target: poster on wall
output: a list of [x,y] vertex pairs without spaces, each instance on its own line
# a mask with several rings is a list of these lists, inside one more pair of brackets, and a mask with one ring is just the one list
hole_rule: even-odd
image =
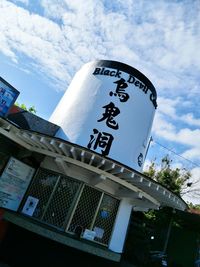
[[36,198],[31,196],[28,196],[28,197],[24,206],[22,210],[22,214],[23,213],[27,215],[32,216],[36,208],[39,201],[40,200]]
[[12,106],[16,100],[19,94],[19,91],[17,90],[2,78],[0,76],[0,116],[5,117],[8,113],[9,110]]
[[5,169],[0,177],[0,207],[6,208],[15,211],[17,211],[25,193],[30,183],[35,171],[35,169],[13,157],[11,157],[8,162],[5,168]]
[[104,229],[103,229],[99,227],[94,227],[94,232],[97,234],[94,236],[100,239],[102,239],[104,234]]
[[92,231],[88,229],[85,229],[85,230],[82,237],[85,239],[93,241],[96,235],[95,231]]

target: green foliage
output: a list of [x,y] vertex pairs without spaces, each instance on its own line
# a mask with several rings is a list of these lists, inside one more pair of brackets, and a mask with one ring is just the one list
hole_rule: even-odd
[[30,112],[34,114],[36,114],[37,111],[36,110],[34,106],[32,106],[28,108],[27,107],[26,105],[22,103],[23,104],[15,103],[15,105],[21,108],[26,111]]
[[[146,175],[150,177],[174,193],[180,196],[183,189],[185,189],[185,186],[187,186],[187,182],[191,177],[191,173],[184,168],[180,169],[181,168],[175,168],[175,169],[171,167],[172,160],[167,156],[166,156],[161,160],[161,164],[160,168],[157,168],[155,162],[152,162],[148,169],[143,173]],[[190,186],[190,183],[188,183],[188,186]]]
[[[145,266],[157,266],[155,265],[151,265],[151,260],[147,261],[151,251],[162,251],[167,252],[169,239],[171,232],[174,228],[178,229],[182,229],[184,226],[184,217],[181,217],[178,212],[174,209],[170,207],[162,207],[158,210],[150,210],[147,212],[133,212],[131,219],[132,224],[129,231],[129,235],[127,241],[127,246],[125,252],[127,259],[135,265],[144,267]],[[166,155],[161,161],[158,166],[154,160],[144,173],[144,174],[156,181],[163,186],[172,192],[180,196],[184,193],[189,191],[192,183],[188,182],[191,177],[190,172],[183,168],[174,168],[172,164],[172,160]],[[195,204],[195,209],[198,206],[200,210],[200,205],[196,205]],[[192,209],[194,207],[191,203]]]
[[29,107],[28,111],[32,113],[36,114],[36,110],[34,106],[30,106],[32,107]]
[[200,204],[187,203],[190,209],[193,209],[200,210]]
[[162,228],[168,225],[170,219],[173,213],[173,209],[170,207],[162,207],[161,209],[157,210],[149,210],[148,212],[144,212],[145,220],[147,224],[149,223],[154,225],[154,227]]
[[156,215],[156,211],[152,210],[147,211],[149,212],[144,212],[145,216],[147,221],[150,221],[155,222],[157,219]]
[[[148,260],[149,254],[150,256],[150,251],[154,250],[165,251],[168,245],[168,239],[172,227],[180,228],[182,224],[181,220],[176,219],[176,212],[173,208],[169,207],[162,207],[158,210],[149,210],[148,212],[134,213],[131,219],[132,223],[132,226],[129,231],[129,235],[127,240],[127,244],[125,254],[128,260],[133,263],[137,263],[137,266],[152,266]],[[158,166],[155,161],[151,163],[147,170],[143,173],[146,175],[156,181],[163,186],[172,192],[180,196],[184,192],[192,185],[188,182],[191,177],[190,172],[183,168],[174,168],[172,164],[172,160],[166,155],[161,161]]]
[[[172,160],[168,157],[170,156],[166,156],[161,159],[161,162],[158,167],[155,162],[151,162],[149,168],[143,173],[150,177],[159,183],[172,192],[180,196],[183,191],[185,192],[190,185],[188,181],[191,177],[191,173],[185,169],[175,168],[172,167]],[[168,207],[163,207],[159,210],[151,210],[145,213],[145,220],[150,224],[154,226],[156,231],[161,233],[163,230],[165,233],[172,217],[174,217],[174,212],[172,208]],[[176,226],[179,226],[178,222],[176,222]],[[157,234],[157,236],[162,236]],[[175,221],[172,222],[175,224]],[[166,236],[166,232],[164,236]]]

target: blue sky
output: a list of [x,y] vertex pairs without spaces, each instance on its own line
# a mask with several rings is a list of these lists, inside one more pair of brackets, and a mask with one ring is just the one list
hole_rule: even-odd
[[[132,0],[117,0],[113,1],[101,0],[33,0],[0,0],[0,75],[20,91],[18,103],[25,103],[28,107],[34,105],[39,116],[48,119],[68,86],[77,70],[84,64],[94,59],[107,59],[119,61],[130,65],[139,70],[149,78],[156,88],[158,96],[158,105],[152,131],[152,135],[155,142],[151,144],[147,159],[147,164],[151,159],[160,157],[168,153],[173,160],[174,166],[185,167],[191,170],[194,181],[198,181],[200,177],[200,110],[199,106],[200,96],[199,84],[200,80],[200,10],[199,1],[191,0],[157,0],[153,1],[145,0],[136,1]],[[200,197],[195,198],[194,193],[190,196],[194,202],[200,203]],[[161,147],[158,142],[176,153],[172,153]]]

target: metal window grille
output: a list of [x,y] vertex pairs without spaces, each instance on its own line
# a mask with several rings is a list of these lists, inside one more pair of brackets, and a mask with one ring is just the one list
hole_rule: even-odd
[[37,174],[34,178],[33,183],[32,183],[30,188],[28,191],[27,196],[31,196],[36,198],[39,199],[39,202],[33,214],[33,217],[39,219],[41,219],[47,207],[47,205],[51,195],[59,176],[56,174],[47,170],[41,169],[40,169]]
[[97,232],[96,233],[95,241],[97,241],[104,244],[108,244],[111,236],[113,227],[118,209],[119,205],[119,200],[112,197],[108,195],[104,194],[96,219],[93,226],[93,230]]
[[64,229],[67,222],[68,217],[69,219],[69,214],[72,209],[73,204],[77,196],[80,187],[80,183],[75,180],[68,177],[60,177],[59,181],[57,185],[51,200],[47,210],[43,218],[45,222],[49,223],[58,227]]
[[101,192],[91,187],[87,186],[85,186],[82,193],[71,223],[67,231],[75,233],[77,228],[82,228],[82,230],[89,229],[92,223],[94,216],[95,213],[102,194]]
[[67,232],[77,234],[77,229],[81,237],[85,229],[96,231],[96,236],[94,241],[106,245],[108,245],[111,235],[119,204],[119,200],[108,195],[75,179],[61,175],[52,171],[44,169],[39,169],[26,195],[25,202],[28,195],[40,199],[34,212],[32,217]]

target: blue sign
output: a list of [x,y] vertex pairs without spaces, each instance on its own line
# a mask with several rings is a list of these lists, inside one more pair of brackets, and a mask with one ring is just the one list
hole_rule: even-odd
[[9,110],[13,105],[17,98],[19,94],[19,91],[17,90],[2,78],[0,76],[0,116],[5,117],[7,115]]
[[101,217],[104,219],[108,218],[109,216],[109,212],[106,210],[101,210],[100,213]]

